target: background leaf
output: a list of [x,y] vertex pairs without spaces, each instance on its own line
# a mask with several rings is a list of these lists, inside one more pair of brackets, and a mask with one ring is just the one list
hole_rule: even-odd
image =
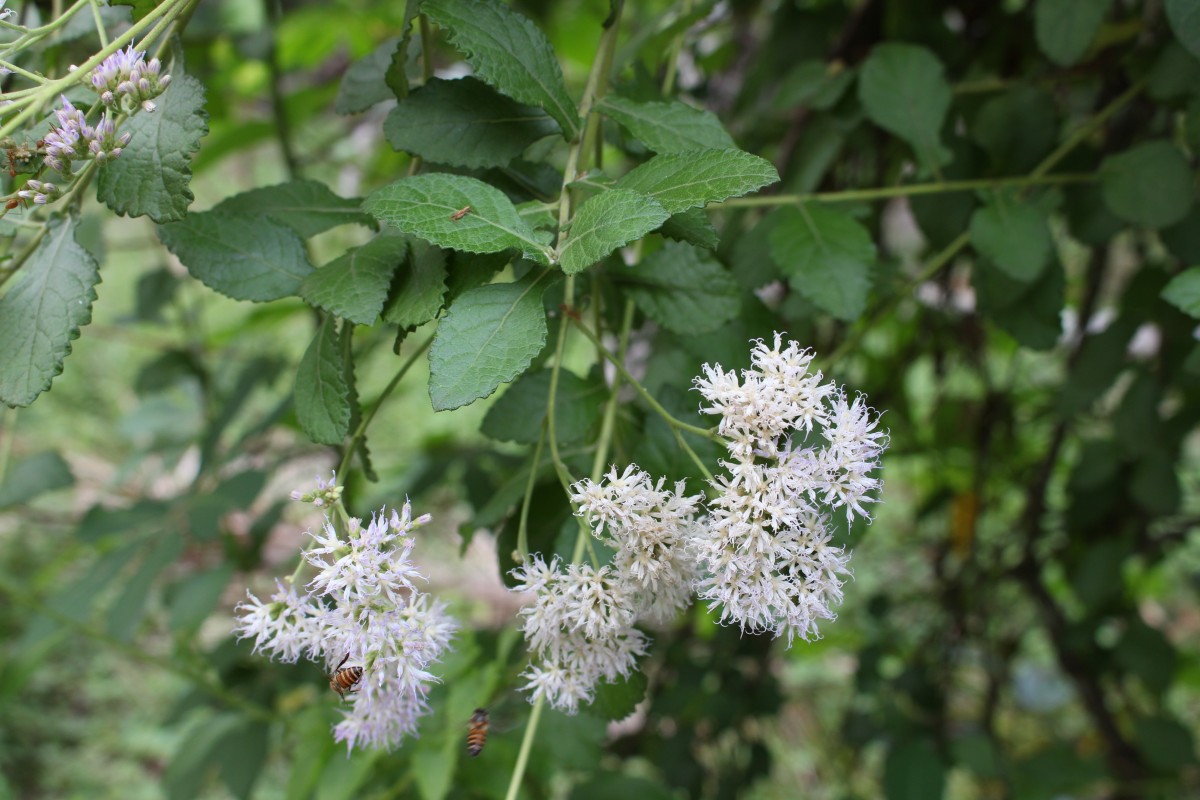
[[1028,283],[1037,279],[1049,261],[1053,245],[1045,212],[1034,203],[1022,201],[1012,194],[996,192],[990,196],[988,203],[975,211],[970,222],[971,244],[1015,280]]
[[[498,252],[511,248],[519,249],[549,263],[545,247],[505,195],[497,189],[476,179],[464,176],[435,173],[401,179],[372,193],[364,203],[364,208],[378,219],[439,246],[476,253]],[[453,219],[457,212],[469,205],[470,211],[460,218]]]
[[447,263],[446,253],[438,248],[419,240],[413,240],[410,245],[411,257],[398,273],[392,287],[391,296],[383,313],[386,321],[407,330],[412,329],[436,317],[442,307],[446,293]]
[[769,236],[771,256],[783,273],[789,277],[789,284],[822,309],[841,319],[854,320],[864,311],[871,282],[870,273],[876,257],[875,247],[867,230],[847,215],[816,205],[808,205],[801,208],[787,207],[780,209]]
[[362,112],[376,104],[396,97],[386,80],[386,76],[398,47],[402,40],[396,36],[382,42],[370,54],[353,62],[342,77],[334,103],[334,110],[340,114],[350,114]]
[[435,410],[447,410],[459,407],[491,394],[501,384],[512,380],[526,369],[545,344],[547,325],[541,298],[547,284],[539,277],[531,276],[515,283],[493,284],[466,291],[457,299],[439,326],[430,351],[430,396]]
[[659,102],[638,102],[615,95],[607,95],[600,105],[601,110],[654,152],[663,153],[710,149],[735,149],[736,145],[714,114],[679,101]]
[[623,176],[615,185],[615,189],[626,189],[642,193],[656,199],[668,213],[674,214],[710,203],[744,195],[778,181],[779,177],[773,166],[763,158],[738,150],[703,150],[667,154],[656,156]]
[[349,389],[345,376],[345,364],[333,318],[327,317],[321,325],[300,362],[297,372],[294,396],[296,415],[301,427],[313,442],[330,445],[340,444],[349,433],[350,412]]
[[[516,380],[490,408],[481,426],[481,432],[494,439],[527,444],[535,444],[541,435],[542,425],[547,416],[547,405],[551,376],[550,369],[526,373]],[[570,443],[584,439],[599,419],[600,410],[607,397],[607,389],[602,381],[590,378],[581,378],[567,370],[561,370],[556,395],[556,415],[555,426],[560,444]]]
[[74,478],[66,461],[56,451],[44,451],[24,458],[8,467],[0,484],[0,509],[20,503],[27,503],[44,493],[74,485]]
[[131,133],[132,137],[121,156],[100,168],[97,179],[97,199],[120,215],[147,216],[159,224],[183,219],[194,197],[190,188],[192,156],[199,150],[200,140],[208,133],[204,88],[198,80],[187,74],[175,74],[169,87],[156,101],[158,108],[152,112],[140,111],[128,119],[121,128],[121,133]]
[[920,46],[886,42],[875,47],[862,68],[859,83],[859,99],[867,116],[875,123],[909,143],[925,166],[933,168],[950,162],[951,153],[941,142],[940,131],[951,102],[951,89],[945,78],[942,64],[934,54]]
[[309,303],[357,324],[371,325],[378,319],[397,270],[405,263],[409,250],[407,237],[386,230],[364,245],[352,249],[305,277],[300,288],[300,295]]
[[615,274],[625,291],[642,311],[665,328],[680,333],[704,333],[720,327],[738,315],[741,308],[740,288],[731,273],[706,251],[685,243],[669,242],[636,265]]
[[323,182],[312,180],[298,180],[273,186],[258,188],[229,197],[214,207],[213,211],[231,215],[266,216],[292,229],[301,237],[306,239],[339,225],[355,223],[375,227],[372,218],[360,210],[361,199],[355,198],[343,198],[337,195]]
[[1192,172],[1187,162],[1175,147],[1164,140],[1144,143],[1106,159],[1100,168],[1101,190],[1105,203],[1114,215],[1125,221],[1151,228],[1166,227],[1183,219],[1193,203]]
[[515,100],[541,107],[558,122],[565,137],[570,138],[578,134],[579,122],[575,107],[565,87],[560,66],[549,42],[544,35],[531,21],[498,2],[475,0],[429,0],[420,7],[423,13],[445,30],[448,37],[474,67],[478,77]]
[[658,202],[640,193],[621,189],[613,189],[594,196],[583,203],[573,217],[569,234],[559,254],[561,268],[568,274],[578,273],[600,260],[617,248],[642,237],[659,227],[668,219],[669,215]]
[[1053,61],[1062,66],[1073,65],[1082,58],[1090,44],[1094,41],[1112,0],[1037,0],[1034,9],[1035,36],[1040,49]]
[[478,168],[507,165],[538,139],[560,133],[558,124],[539,108],[521,104],[497,92],[481,81],[468,77],[457,80],[432,79],[422,87],[416,89],[390,112],[384,124],[384,135],[394,148],[409,152],[431,162]]
[[52,380],[62,372],[64,360],[71,351],[71,340],[77,338],[81,327],[91,321],[91,307],[96,298],[95,286],[100,282],[96,260],[75,239],[78,219],[57,217],[49,219],[47,233],[0,300],[0,366],[0,400],[10,406],[26,406],[50,386]]
[[1190,0],[1165,0],[1165,4],[1167,15],[1172,31],[1178,39],[1194,57],[1200,58],[1200,6]]
[[292,229],[270,218],[248,218],[244,215],[211,211],[190,214],[183,220],[158,227],[159,236],[165,246],[176,255],[192,275],[211,288],[234,299],[264,302],[297,294],[303,281],[313,270],[303,242]]
[[1173,277],[1162,291],[1162,297],[1182,311],[1195,318],[1200,318],[1200,267],[1192,267]]

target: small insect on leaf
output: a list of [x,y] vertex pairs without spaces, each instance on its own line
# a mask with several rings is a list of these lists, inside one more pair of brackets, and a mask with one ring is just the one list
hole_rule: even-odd
[[453,221],[458,221],[471,212],[472,208],[469,204],[453,213],[450,218]]

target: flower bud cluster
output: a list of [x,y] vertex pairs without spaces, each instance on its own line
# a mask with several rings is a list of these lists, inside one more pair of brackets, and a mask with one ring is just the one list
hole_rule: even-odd
[[[302,557],[319,571],[303,592],[280,582],[267,604],[248,591],[249,601],[238,605],[238,638],[254,637],[256,652],[263,651],[285,662],[323,658],[327,672],[343,662],[363,669],[362,677],[347,698],[351,708],[334,728],[335,740],[346,742],[348,747],[396,747],[406,735],[415,735],[419,718],[429,710],[425,699],[431,683],[438,680],[430,670],[446,651],[457,627],[442,603],[421,592],[415,582],[423,579],[409,557],[415,544],[412,531],[429,521],[428,515],[413,519],[407,502],[400,512],[382,510],[367,523],[350,517],[343,534],[327,521]],[[325,483],[317,492],[330,492],[334,487]]]
[[548,565],[537,555],[513,572],[519,583],[515,590],[534,593],[534,602],[522,610],[524,636],[537,659],[523,674],[532,698],[544,697],[555,708],[574,714],[581,703],[591,703],[598,681],[627,677],[649,644],[648,637],[634,626],[639,623],[663,624],[689,602],[697,570],[685,544],[701,498],[684,496],[682,482],[672,492],[632,465],[619,475],[612,469],[602,484],[587,480],[575,483],[571,499],[598,537],[616,549],[612,564],[598,568],[577,564],[564,567],[556,558]]
[[132,44],[125,49],[112,54],[92,71],[91,84],[103,104],[109,107],[118,106],[128,113],[139,107],[151,113],[156,107],[152,100],[166,90],[172,76],[161,74],[161,65],[157,57],[146,61],[144,53],[135,49]]
[[759,340],[752,350],[752,367],[741,374],[706,364],[694,385],[709,404],[702,412],[721,415],[718,432],[727,438],[731,460],[721,462],[728,474],[715,477],[708,521],[694,542],[706,573],[699,585],[700,596],[721,609],[721,622],[736,622],[742,630],[768,631],[787,636],[789,646],[797,635],[808,640],[818,635],[818,620],[834,620],[833,606],[840,602],[850,554],[830,543],[829,512],[845,508],[848,521],[869,515],[864,507],[881,484],[872,475],[889,440],[876,415],[859,396],[850,401],[843,390],[809,369],[814,354],[776,334],[772,347]]
[[[72,161],[81,158],[93,158],[99,163],[118,157],[131,138],[130,132],[117,136],[114,122],[108,112],[93,126],[87,123],[84,113],[73,105],[67,98],[62,97],[62,107],[54,112],[58,124],[44,138],[46,153],[44,160],[45,165],[69,177],[72,173]],[[27,193],[21,192],[19,196],[25,197]]]

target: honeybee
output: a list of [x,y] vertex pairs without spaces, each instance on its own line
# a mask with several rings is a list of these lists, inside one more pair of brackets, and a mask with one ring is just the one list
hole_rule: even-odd
[[451,220],[456,222],[460,220],[473,210],[469,204],[453,213],[450,218]]
[[360,666],[342,667],[349,658],[348,652],[335,669],[328,675],[330,688],[337,693],[343,699],[346,692],[355,692],[354,687],[361,679],[365,670]]
[[487,710],[483,708],[477,708],[471,716],[469,724],[469,731],[467,737],[467,752],[472,757],[478,756],[485,745],[489,726],[489,715]]

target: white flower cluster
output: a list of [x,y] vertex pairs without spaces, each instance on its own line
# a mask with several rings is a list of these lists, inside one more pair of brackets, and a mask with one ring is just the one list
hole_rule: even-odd
[[422,578],[409,558],[414,545],[411,531],[429,521],[428,515],[413,519],[407,502],[401,512],[381,510],[365,527],[358,518],[350,518],[343,535],[328,520],[302,557],[320,571],[302,593],[277,581],[278,590],[266,604],[248,591],[249,601],[238,605],[238,638],[254,637],[255,649],[292,663],[303,655],[313,661],[323,656],[327,672],[342,662],[363,668],[363,676],[347,698],[352,707],[334,729],[334,738],[350,747],[396,747],[406,734],[416,733],[418,720],[428,709],[425,698],[435,677],[428,669],[444,655],[457,627],[441,603],[420,592],[414,581]]
[[694,542],[706,574],[699,584],[700,596],[721,609],[721,622],[734,621],[744,630],[772,631],[778,636],[812,638],[818,634],[818,620],[835,618],[831,607],[839,603],[850,554],[830,544],[827,512],[845,507],[848,520],[869,516],[864,507],[880,484],[871,475],[888,443],[887,433],[878,429],[879,419],[860,396],[848,401],[844,391],[809,368],[814,355],[776,334],[772,347],[759,340],[752,351],[752,367],[741,374],[708,364],[694,385],[711,405],[702,411],[721,415],[718,432],[728,438],[731,460],[721,462],[729,474],[712,481],[717,494],[710,504],[709,518]]
[[591,703],[598,681],[627,677],[649,644],[649,638],[634,626],[638,622],[661,623],[672,618],[689,601],[697,568],[687,552],[686,537],[702,498],[684,496],[682,482],[672,491],[664,490],[662,479],[655,485],[648,474],[630,466],[619,477],[613,469],[603,485],[587,480],[574,484],[572,499],[598,536],[617,549],[612,564],[597,568],[587,565],[563,565],[556,559],[549,564],[536,555],[513,573],[519,582],[515,590],[535,593],[534,602],[522,609],[524,635],[537,660],[523,673],[533,700],[543,696],[553,707],[574,714],[581,703]]

